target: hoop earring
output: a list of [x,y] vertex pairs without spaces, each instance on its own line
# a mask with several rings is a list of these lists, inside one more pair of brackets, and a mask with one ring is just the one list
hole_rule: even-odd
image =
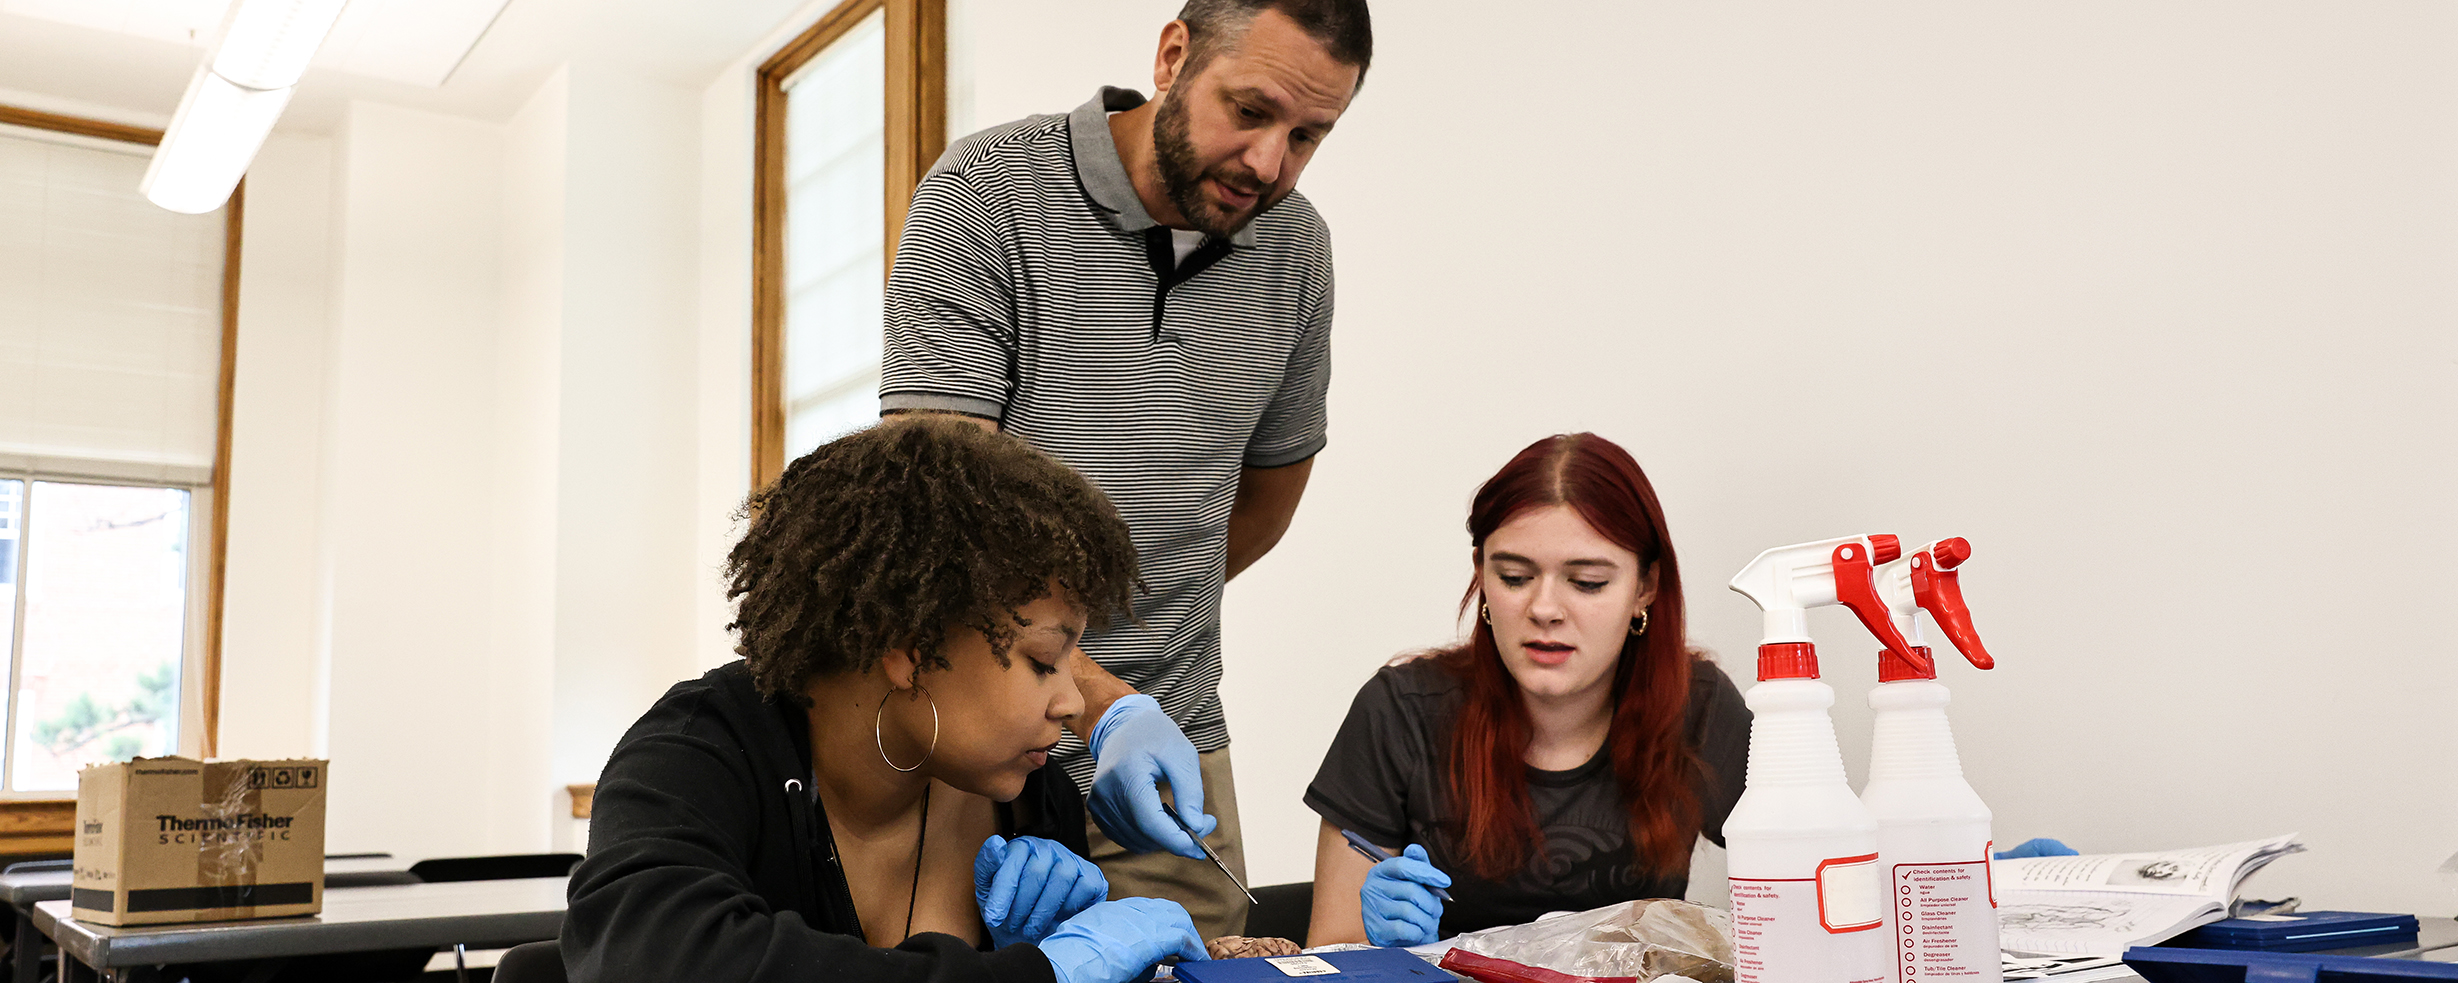
[[1489,607],[1486,603],[1481,601],[1480,604],[1480,614],[1481,618],[1486,624],[1491,625],[1492,621]]
[[1643,610],[1635,620],[1629,632],[1630,636],[1641,636],[1646,632],[1648,624],[1648,613]]
[[891,768],[901,773],[909,773],[919,769],[934,752],[939,736],[940,722],[934,699],[917,686],[916,691],[929,700],[933,713],[933,734],[930,745],[922,759],[909,767],[895,765],[885,750],[882,723],[885,702],[894,692],[883,696],[874,717],[874,735],[882,760]]

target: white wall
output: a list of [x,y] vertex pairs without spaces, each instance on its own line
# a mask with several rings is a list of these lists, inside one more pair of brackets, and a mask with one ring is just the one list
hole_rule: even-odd
[[234,385],[228,538],[240,547],[226,552],[224,660],[217,751],[227,757],[279,758],[306,754],[321,741],[312,710],[327,687],[319,627],[322,428],[330,290],[332,147],[328,138],[283,134],[269,139],[251,169],[243,216],[238,347]]
[[546,838],[544,757],[519,751],[547,743],[551,703],[527,668],[539,660],[505,624],[545,613],[520,610],[521,596],[495,593],[497,564],[517,563],[518,553],[498,549],[498,508],[515,508],[530,493],[516,484],[520,469],[500,467],[499,435],[521,429],[516,401],[497,398],[504,141],[500,126],[361,102],[352,106],[336,142],[338,216],[324,517],[329,597],[331,686],[327,746],[335,764],[328,845],[335,850],[387,850],[408,857],[532,849]]
[[[1591,428],[1630,447],[1658,483],[1687,568],[1696,639],[1743,675],[1753,670],[1755,609],[1720,585],[1761,547],[1866,530],[1974,540],[1966,588],[2002,669],[1946,668],[1967,765],[2007,840],[2055,834],[2087,850],[2169,847],[2301,830],[2314,852],[2279,863],[2250,889],[2326,907],[2443,911],[2452,897],[2427,871],[2458,846],[2458,785],[2438,748],[2458,697],[2458,667],[2432,616],[2452,594],[2454,355],[2458,86],[2446,49],[2458,12],[2434,5],[2244,4],[1547,4],[1544,16],[1496,15],[1488,4],[1377,4],[1377,60],[1367,87],[1302,184],[1331,222],[1341,260],[1331,442],[1288,539],[1229,590],[1227,689],[1255,881],[1309,878],[1314,818],[1296,801],[1359,681],[1396,651],[1445,641],[1467,570],[1461,518],[1472,488],[1524,443],[1553,432]],[[972,127],[1075,106],[1100,83],[1148,84],[1152,39],[1177,4],[1160,0],[965,5]],[[1843,614],[1814,618],[1855,778],[1866,752],[1872,641]]]
[[366,102],[352,104],[336,137],[277,137],[252,177],[234,438],[233,561],[225,645],[224,749],[232,755],[332,754],[338,767],[329,845],[414,858],[573,847],[562,786],[594,780],[616,738],[664,688],[699,671],[702,650],[722,648],[722,632],[701,623],[698,512],[728,513],[739,489],[702,510],[696,307],[698,105],[694,92],[602,62],[577,61],[553,73],[509,120],[497,124]]
[[693,575],[697,477],[695,327],[697,111],[695,93],[598,63],[576,62],[570,70],[563,241],[568,266],[563,291],[558,571],[555,684],[557,783],[594,782],[616,740],[671,684],[695,674],[693,619],[700,580]]

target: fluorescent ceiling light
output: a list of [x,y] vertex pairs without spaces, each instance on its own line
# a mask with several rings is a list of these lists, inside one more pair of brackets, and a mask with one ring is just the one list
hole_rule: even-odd
[[297,83],[344,7],[347,0],[245,0],[239,3],[223,33],[212,62],[214,73],[240,86],[253,89],[287,88]]
[[294,87],[348,0],[240,0],[229,13],[214,44],[194,76],[142,182],[141,190],[153,203],[174,211],[195,214],[219,208],[237,185],[289,101]]
[[199,70],[152,159],[140,187],[146,198],[171,211],[201,215],[225,203],[290,99],[292,88],[262,90],[240,87],[208,70]]

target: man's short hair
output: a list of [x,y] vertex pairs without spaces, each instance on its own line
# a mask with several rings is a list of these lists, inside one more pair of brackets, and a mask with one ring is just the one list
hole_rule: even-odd
[[1188,25],[1190,49],[1182,76],[1192,78],[1219,52],[1236,48],[1255,16],[1266,10],[1277,10],[1324,47],[1334,60],[1357,67],[1360,88],[1372,57],[1372,35],[1367,0],[1188,0],[1176,18]]

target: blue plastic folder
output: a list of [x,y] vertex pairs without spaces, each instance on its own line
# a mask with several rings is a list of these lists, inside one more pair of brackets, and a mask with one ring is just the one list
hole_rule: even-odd
[[2403,914],[2332,911],[2314,911],[2223,920],[2196,928],[2164,944],[2170,947],[2296,952],[2337,949],[2384,944],[2415,944],[2420,930],[2416,916]]
[[2435,981],[2458,981],[2458,963],[2402,959],[2251,951],[2153,947],[2133,947],[2122,956],[2127,966],[2149,983],[2431,983]]
[[1248,958],[1179,963],[1175,968],[1176,979],[1190,983],[1430,983],[1451,983],[1459,978],[1403,948],[1378,948],[1328,952],[1312,955]]

